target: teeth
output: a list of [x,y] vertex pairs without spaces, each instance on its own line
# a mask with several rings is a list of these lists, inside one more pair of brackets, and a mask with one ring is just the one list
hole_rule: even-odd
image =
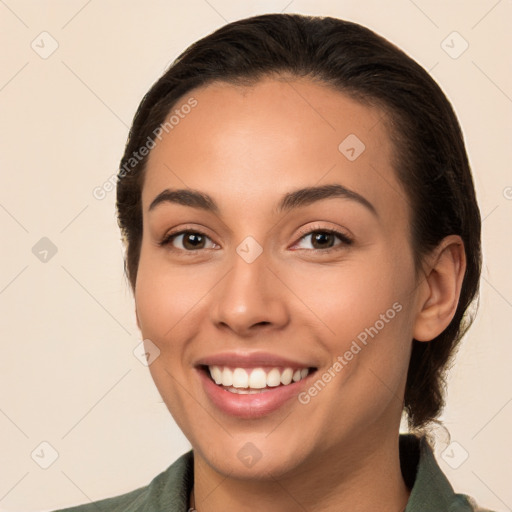
[[236,388],[245,388],[249,387],[249,377],[246,371],[242,368],[236,368],[233,373],[232,385]]
[[269,391],[268,389],[253,389],[249,388],[243,389],[238,389],[234,387],[230,387],[226,389],[228,390],[227,391],[237,394],[256,394],[264,392]]
[[225,386],[232,386],[233,380],[233,375],[232,371],[228,368],[224,368],[224,369],[222,373],[222,385]]
[[286,385],[290,384],[292,381],[293,374],[293,370],[290,368],[286,368],[281,375],[281,384]]
[[211,376],[215,382],[218,385],[222,383],[222,373],[223,373],[218,366],[214,366],[210,367],[210,372]]
[[255,389],[262,389],[266,387],[267,383],[267,376],[265,371],[261,368],[255,368],[251,373],[249,378],[249,382],[248,387]]
[[260,367],[252,369],[240,368],[231,369],[227,367],[212,366],[208,366],[211,377],[217,385],[221,385],[229,389],[228,390],[235,393],[250,394],[259,390],[285,385],[302,380],[310,373],[308,368],[294,370],[288,367],[283,369],[277,368],[273,368],[266,370]]
[[281,376],[279,371],[277,368],[273,368],[267,375],[267,386],[272,387],[276,387],[280,385],[280,378]]

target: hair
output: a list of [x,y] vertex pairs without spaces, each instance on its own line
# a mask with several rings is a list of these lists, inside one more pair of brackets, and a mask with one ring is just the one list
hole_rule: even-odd
[[404,408],[411,429],[421,429],[437,417],[445,404],[444,397],[446,372],[458,344],[474,319],[470,306],[478,294],[481,265],[481,221],[470,168],[460,127],[450,103],[438,85],[422,67],[389,41],[358,24],[330,17],[318,17],[293,14],[266,14],[229,23],[188,47],[154,84],[141,101],[129,133],[117,180],[117,206],[118,220],[125,245],[125,272],[134,292],[142,238],[142,218],[141,197],[147,154],[141,158],[139,152],[144,146],[149,147],[174,105],[193,89],[217,82],[239,85],[251,85],[266,77],[308,78],[329,86],[361,103],[378,108],[382,111],[394,145],[393,167],[407,197],[411,213],[409,236],[417,270],[430,252],[448,235],[459,235],[464,243],[466,268],[458,304],[452,321],[442,333],[430,342],[413,341],[404,397]]

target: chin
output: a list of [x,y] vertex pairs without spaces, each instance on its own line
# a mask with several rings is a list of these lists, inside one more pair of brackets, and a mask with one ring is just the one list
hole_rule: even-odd
[[206,440],[193,445],[195,454],[200,457],[219,474],[242,480],[262,480],[277,479],[293,472],[308,459],[303,443],[293,442],[281,436],[276,436],[271,440],[272,434],[253,434],[246,435],[237,435],[221,443],[215,444]]

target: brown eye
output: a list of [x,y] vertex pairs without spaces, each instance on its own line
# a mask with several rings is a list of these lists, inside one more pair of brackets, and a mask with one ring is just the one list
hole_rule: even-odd
[[[196,231],[180,231],[180,232],[167,235],[160,243],[161,246],[171,246],[171,249],[176,250],[193,251],[208,248],[204,245],[210,238],[202,232]],[[181,243],[182,247],[176,247],[175,243]]]
[[[316,232],[312,234],[312,244],[314,248],[318,248],[322,249],[327,247],[328,248],[332,247],[335,242],[335,236],[333,233],[323,232]],[[314,245],[319,245],[319,247]]]
[[196,233],[185,233],[183,236],[182,242],[185,248],[192,250],[203,248],[205,240],[205,238],[203,235]]
[[[353,241],[346,235],[337,231],[328,229],[318,229],[310,231],[301,237],[300,241],[305,240],[309,237],[311,238],[311,242],[312,250],[316,251],[325,252],[339,248],[341,249],[352,244]],[[337,238],[340,242],[336,244],[336,240]],[[303,249],[306,247],[298,247]]]

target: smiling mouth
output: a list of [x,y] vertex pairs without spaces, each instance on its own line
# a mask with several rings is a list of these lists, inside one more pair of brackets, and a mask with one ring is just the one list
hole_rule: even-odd
[[257,367],[251,368],[243,367],[235,367],[212,365],[201,365],[201,370],[205,372],[209,379],[218,386],[226,391],[237,394],[257,394],[292,385],[306,378],[317,370],[315,367],[300,368],[282,367]]

